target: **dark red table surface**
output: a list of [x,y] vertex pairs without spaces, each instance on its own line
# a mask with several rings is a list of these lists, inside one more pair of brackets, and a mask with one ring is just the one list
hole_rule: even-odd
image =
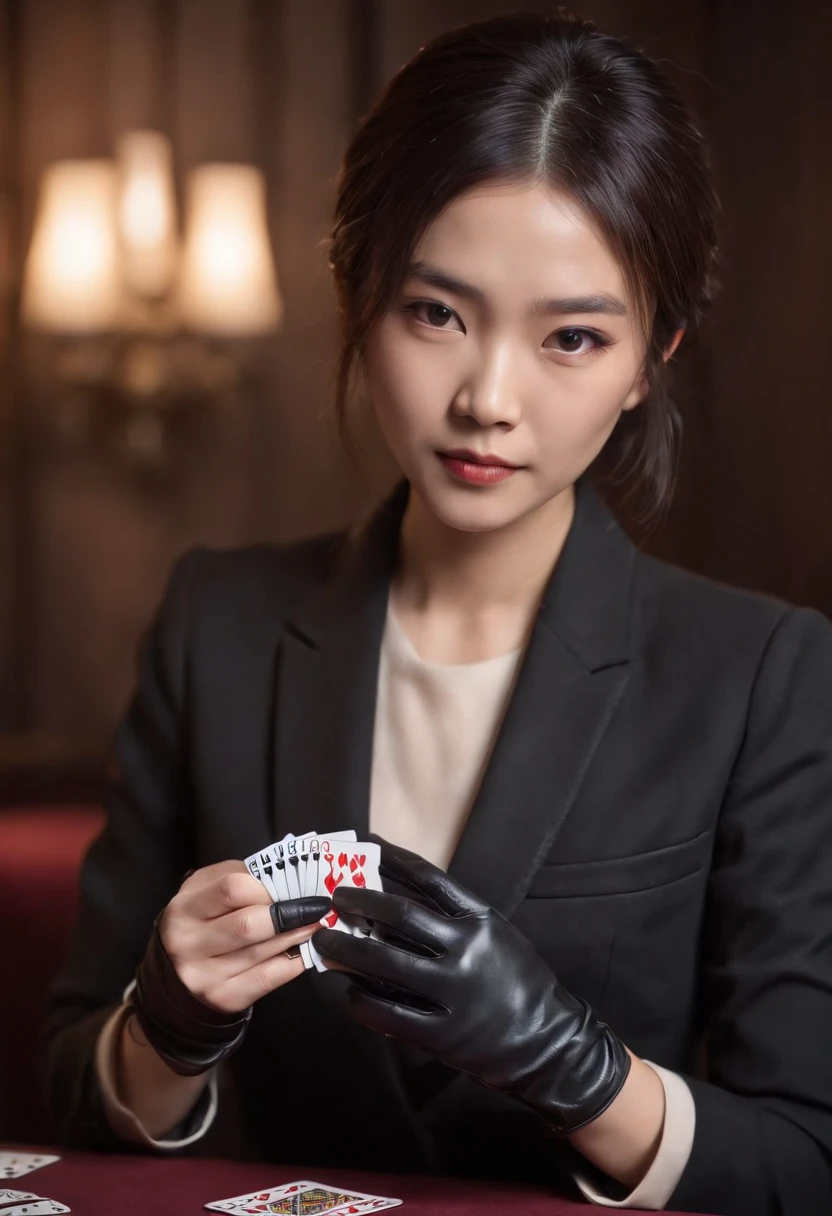
[[[440,1213],[485,1216],[514,1212],[530,1216],[586,1216],[591,1211],[601,1212],[608,1209],[566,1201],[539,1187],[508,1183],[324,1169],[212,1159],[101,1155],[7,1144],[0,1148],[60,1155],[60,1160],[17,1179],[8,1179],[3,1185],[66,1203],[77,1216],[194,1216],[203,1211],[205,1203],[300,1179],[327,1183],[339,1189],[350,1189],[402,1199],[401,1216],[436,1216]],[[639,1216],[639,1209],[627,1209],[629,1216]]]

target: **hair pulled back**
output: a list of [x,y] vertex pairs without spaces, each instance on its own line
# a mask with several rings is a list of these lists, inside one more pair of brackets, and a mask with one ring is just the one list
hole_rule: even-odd
[[602,454],[601,466],[643,489],[648,515],[666,507],[672,492],[680,418],[670,395],[665,353],[677,329],[695,330],[716,291],[717,219],[719,205],[710,182],[704,141],[678,93],[655,62],[620,38],[600,32],[594,23],[560,9],[557,15],[516,12],[449,30],[422,47],[395,75],[359,125],[339,168],[333,229],[328,244],[341,328],[341,348],[336,368],[335,408],[343,436],[347,436],[350,386],[368,334],[394,303],[416,244],[429,224],[459,195],[484,183],[513,182],[522,186],[546,185],[570,195],[594,221],[619,263],[646,339],[647,396],[637,409],[623,413]]

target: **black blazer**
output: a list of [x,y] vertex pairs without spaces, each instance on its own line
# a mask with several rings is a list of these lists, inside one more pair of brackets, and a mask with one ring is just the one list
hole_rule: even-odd
[[[567,987],[587,999],[635,1053],[685,1075],[696,1101],[693,1154],[667,1207],[733,1216],[830,1216],[832,1194],[832,627],[821,614],[715,584],[638,553],[589,485],[580,484],[573,525],[544,597],[499,738],[449,872],[517,923]],[[92,1066],[95,1035],[132,977],[155,918],[190,867],[245,856],[286,833],[351,827],[366,837],[378,653],[408,484],[402,483],[365,526],[296,544],[188,554],[179,564],[143,651],[137,693],[117,740],[119,775],[110,803],[109,823],[82,867],[82,907],[69,960],[50,995],[45,1032],[45,1079],[66,1141],[115,1148],[102,1120]],[[345,976],[311,972],[257,1003],[246,1043],[230,1064],[250,1152],[284,1162],[551,1180],[583,1158],[545,1135],[527,1108],[436,1062],[406,1051],[352,1021],[345,1007]]]

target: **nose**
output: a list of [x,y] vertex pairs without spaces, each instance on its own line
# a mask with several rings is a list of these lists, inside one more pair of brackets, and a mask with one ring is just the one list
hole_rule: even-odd
[[451,408],[454,415],[461,419],[469,419],[482,427],[502,427],[508,429],[515,427],[519,422],[521,413],[519,391],[519,379],[506,344],[500,343],[477,355],[476,364],[471,369],[453,400]]

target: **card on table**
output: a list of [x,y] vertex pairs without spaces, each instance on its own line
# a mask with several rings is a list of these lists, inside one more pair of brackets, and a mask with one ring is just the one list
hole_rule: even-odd
[[0,1180],[19,1177],[23,1176],[41,1167],[60,1160],[58,1156],[52,1155],[32,1154],[10,1151],[0,1151]]
[[209,1202],[204,1206],[208,1209],[239,1214],[263,1214],[267,1216],[318,1216],[325,1213],[329,1216],[345,1216],[349,1213],[360,1213],[384,1210],[401,1204],[401,1200],[367,1194],[349,1190],[339,1190],[322,1183],[304,1180],[265,1189],[224,1200]]
[[41,1198],[41,1197],[31,1192],[7,1189],[0,1187],[0,1207],[3,1207],[14,1202],[20,1203],[25,1201],[29,1201]]
[[0,1216],[54,1216],[54,1214],[69,1213],[71,1209],[66,1205],[53,1200],[36,1196],[31,1201],[0,1209]]

